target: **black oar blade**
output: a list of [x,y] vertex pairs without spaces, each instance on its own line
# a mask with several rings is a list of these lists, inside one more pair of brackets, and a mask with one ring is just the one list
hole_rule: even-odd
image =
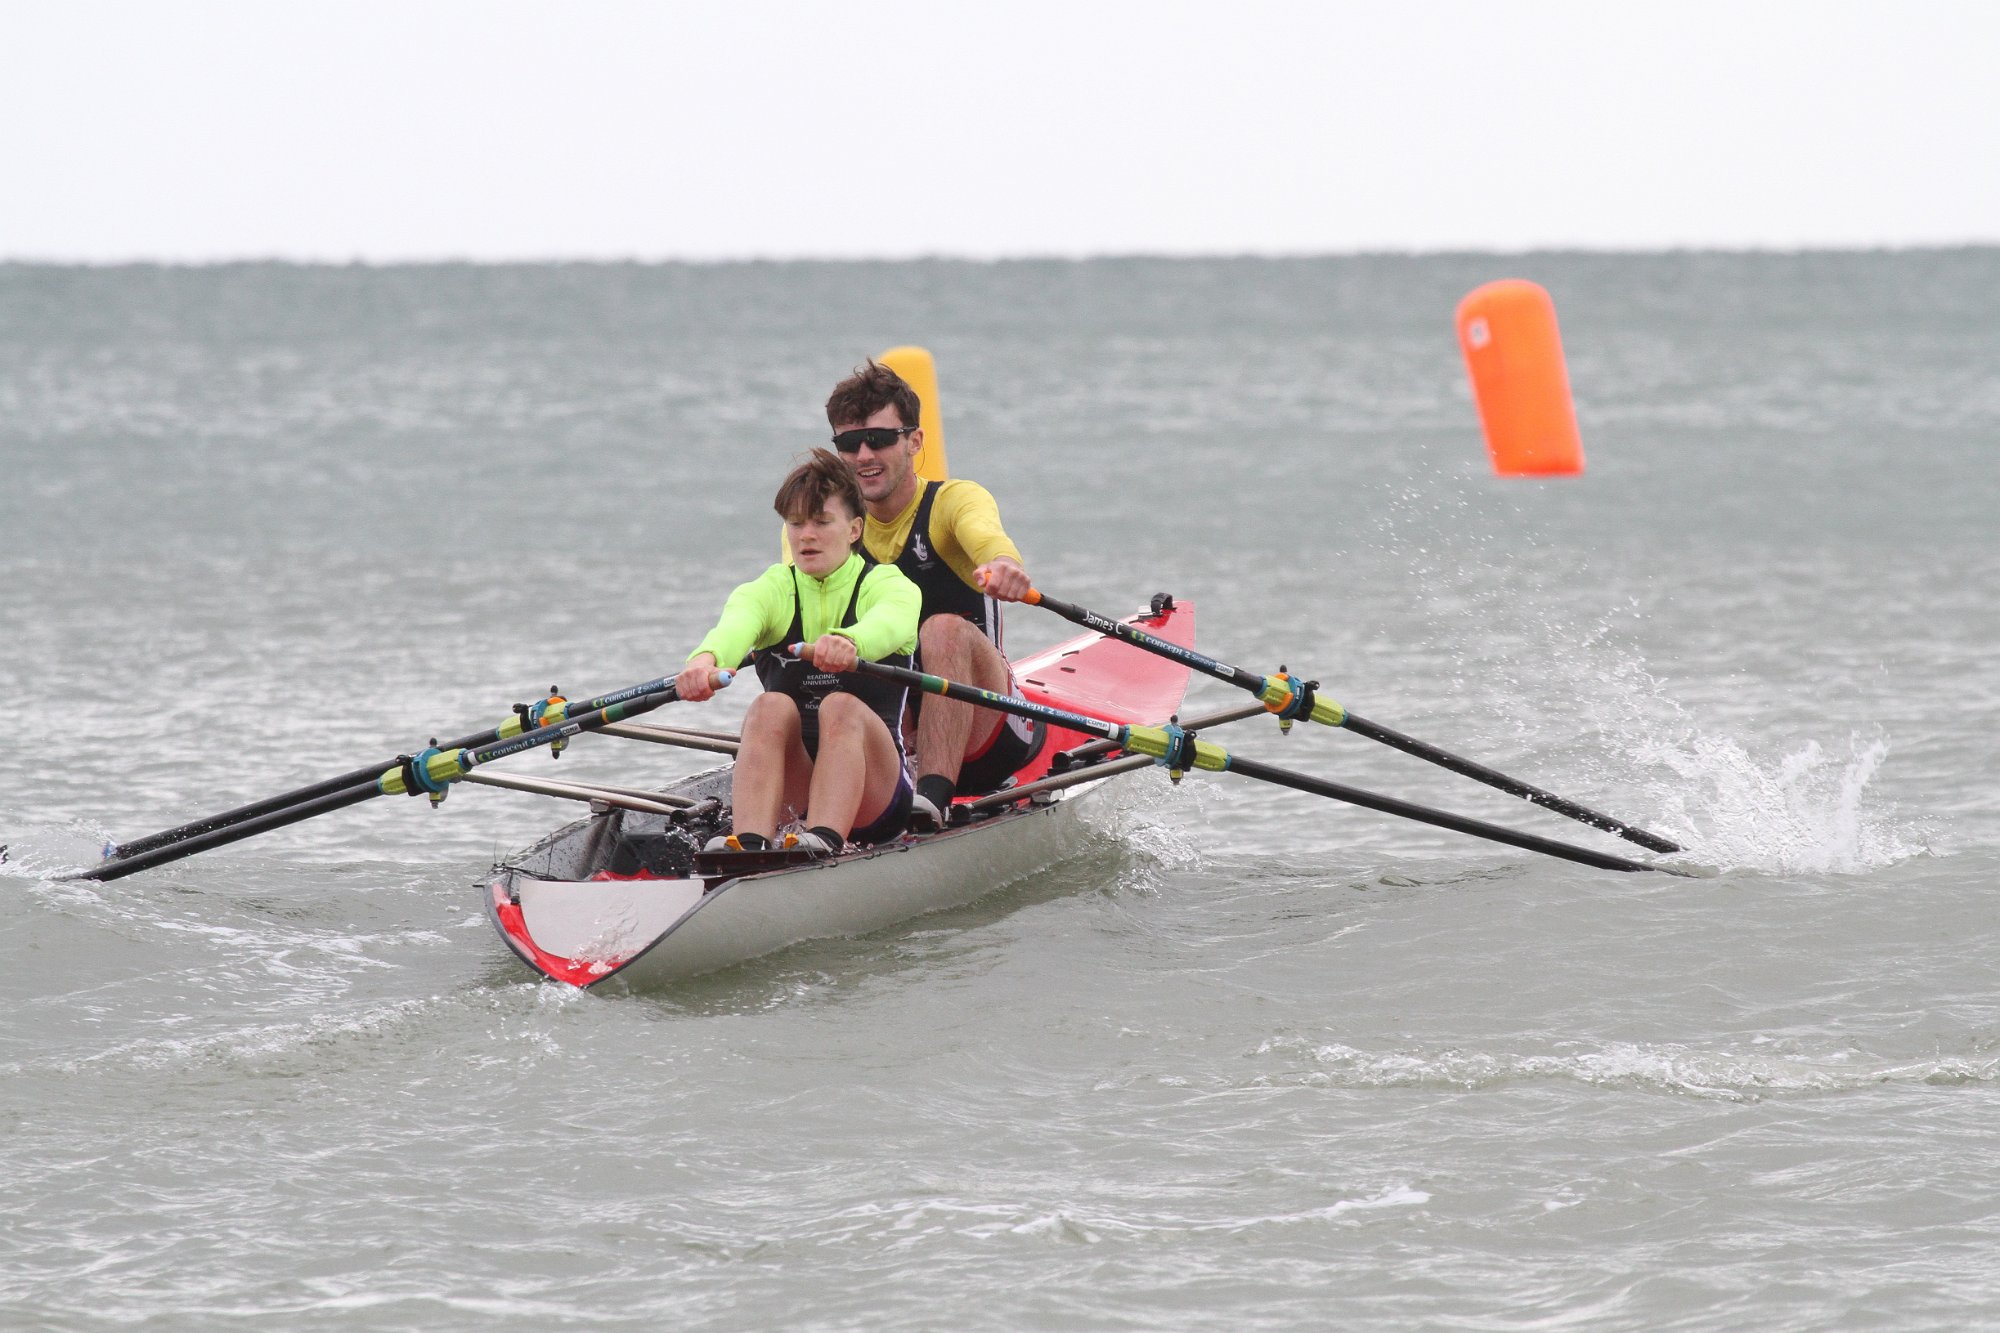
[[369,777],[366,781],[220,828],[214,828],[150,850],[105,861],[98,866],[59,877],[66,880],[83,879],[105,882],[146,870],[364,801],[382,793],[375,777]]

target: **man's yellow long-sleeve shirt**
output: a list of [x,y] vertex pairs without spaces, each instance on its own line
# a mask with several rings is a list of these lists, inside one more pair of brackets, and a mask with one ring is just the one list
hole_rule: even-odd
[[[975,573],[979,567],[1003,555],[1021,563],[1020,553],[1002,528],[995,499],[985,488],[970,480],[954,479],[943,482],[934,498],[926,541],[949,568],[968,586],[977,589]],[[875,559],[888,564],[902,555],[925,490],[921,480],[909,504],[893,519],[885,523],[869,516],[864,524],[863,544]]]

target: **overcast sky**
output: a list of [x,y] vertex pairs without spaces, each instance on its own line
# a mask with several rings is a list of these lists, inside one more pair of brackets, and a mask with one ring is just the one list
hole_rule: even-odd
[[1027,2],[510,0],[0,0],[0,258],[76,259],[979,256],[1459,249],[1864,246],[2000,241],[2000,2],[1457,0],[1355,3]]

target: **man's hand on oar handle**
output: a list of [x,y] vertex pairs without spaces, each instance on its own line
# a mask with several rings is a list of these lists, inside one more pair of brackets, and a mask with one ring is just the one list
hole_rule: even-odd
[[859,659],[853,642],[844,636],[830,632],[812,643],[791,645],[793,653],[823,671],[836,673],[853,671]]
[[1000,556],[978,568],[975,572],[983,592],[1003,602],[1020,602],[1031,593],[1031,580],[1022,566],[1010,557]]
[[719,689],[726,687],[732,678],[732,672],[719,670],[712,654],[704,652],[690,661],[674,681],[678,698],[685,702],[700,702],[712,697]]

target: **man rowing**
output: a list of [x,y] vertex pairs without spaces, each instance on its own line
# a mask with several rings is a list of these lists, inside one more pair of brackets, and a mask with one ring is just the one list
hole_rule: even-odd
[[[834,388],[825,408],[836,448],[850,463],[867,510],[862,542],[873,559],[896,566],[922,593],[922,617],[917,656],[923,671],[1004,694],[1019,694],[1002,646],[1001,602],[1019,602],[1032,586],[1018,550],[1002,528],[995,500],[983,487],[960,478],[938,483],[918,478],[914,463],[924,444],[918,395],[895,371],[872,361]],[[994,791],[1035,756],[1044,741],[1044,724],[942,698],[911,699],[916,725],[916,782],[910,823],[920,829],[941,828],[953,797]]]
[[[819,448],[780,485],[775,501],[793,558],[732,591],[717,624],[703,637],[675,682],[680,700],[701,701],[714,694],[713,671],[724,663],[733,668],[751,652],[764,690],[747,712],[732,777],[732,833],[712,839],[703,851],[761,850],[780,845],[826,854],[896,838],[907,824],[913,791],[905,770],[902,727],[906,687],[851,672],[858,658],[909,666],[918,631],[921,595],[896,567],[875,562],[859,549],[865,507],[852,472],[834,453]],[[807,830],[779,841],[779,827],[794,818]],[[792,644],[808,645],[797,659],[783,653]]]

